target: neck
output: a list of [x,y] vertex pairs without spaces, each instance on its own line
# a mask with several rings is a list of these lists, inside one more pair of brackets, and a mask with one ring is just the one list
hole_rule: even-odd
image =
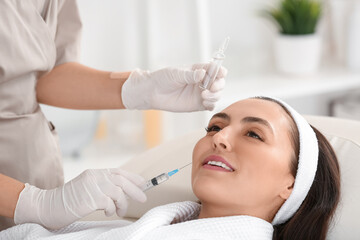
[[218,208],[215,207],[210,204],[202,203],[201,206],[200,213],[198,218],[200,219],[204,218],[219,217],[221,216],[222,211]]
[[200,213],[198,219],[204,218],[223,217],[230,216],[234,216],[245,215],[259,218],[271,223],[271,222],[273,218],[273,214],[263,214],[264,211],[260,210],[251,209],[247,208],[246,210],[242,209],[241,208],[240,210],[238,206],[227,207],[216,205],[210,203],[202,202],[201,207]]

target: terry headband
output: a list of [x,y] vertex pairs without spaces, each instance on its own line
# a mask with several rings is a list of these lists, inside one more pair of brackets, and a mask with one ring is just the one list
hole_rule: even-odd
[[317,169],[318,159],[318,142],[315,133],[307,121],[297,112],[291,107],[287,104],[281,100],[274,98],[270,98],[279,103],[289,111],[297,127],[299,134],[299,147],[298,166],[293,189],[291,194],[278,211],[273,220],[271,225],[276,225],[281,224],[285,222],[290,219],[299,208],[302,203],[306,197],[314,180]]

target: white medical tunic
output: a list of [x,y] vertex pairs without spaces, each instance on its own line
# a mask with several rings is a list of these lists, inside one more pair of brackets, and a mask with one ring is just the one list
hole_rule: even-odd
[[[56,133],[53,126],[47,121],[42,112],[37,101],[35,88],[37,80],[41,75],[49,71],[55,66],[67,62],[76,61],[78,53],[79,45],[81,24],[77,7],[75,0],[0,0],[0,121],[0,173],[44,189],[51,189],[63,184],[63,173]],[[0,230],[15,224],[12,219],[0,217]]]

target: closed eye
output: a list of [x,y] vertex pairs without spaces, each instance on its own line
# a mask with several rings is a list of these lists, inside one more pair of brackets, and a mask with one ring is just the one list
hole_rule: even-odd
[[263,141],[263,139],[257,134],[253,131],[248,131],[248,134],[247,132],[246,136],[257,139],[261,141]]

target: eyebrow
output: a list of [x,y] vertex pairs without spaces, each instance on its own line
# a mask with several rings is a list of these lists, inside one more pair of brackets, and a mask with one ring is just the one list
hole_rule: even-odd
[[[268,121],[262,118],[250,116],[246,117],[241,120],[241,123],[256,123],[260,124],[264,126],[270,130],[273,135],[274,133],[273,129],[272,127]],[[211,119],[215,118],[219,118],[223,119],[230,122],[231,118],[228,114],[221,112],[213,115]]]
[[273,135],[274,133],[274,132],[272,127],[269,122],[264,119],[256,117],[248,116],[250,117],[246,117],[241,120],[242,123],[258,123],[268,128],[272,133]]
[[214,114],[211,119],[215,118],[219,118],[229,121],[231,120],[230,116],[228,114],[221,112]]

